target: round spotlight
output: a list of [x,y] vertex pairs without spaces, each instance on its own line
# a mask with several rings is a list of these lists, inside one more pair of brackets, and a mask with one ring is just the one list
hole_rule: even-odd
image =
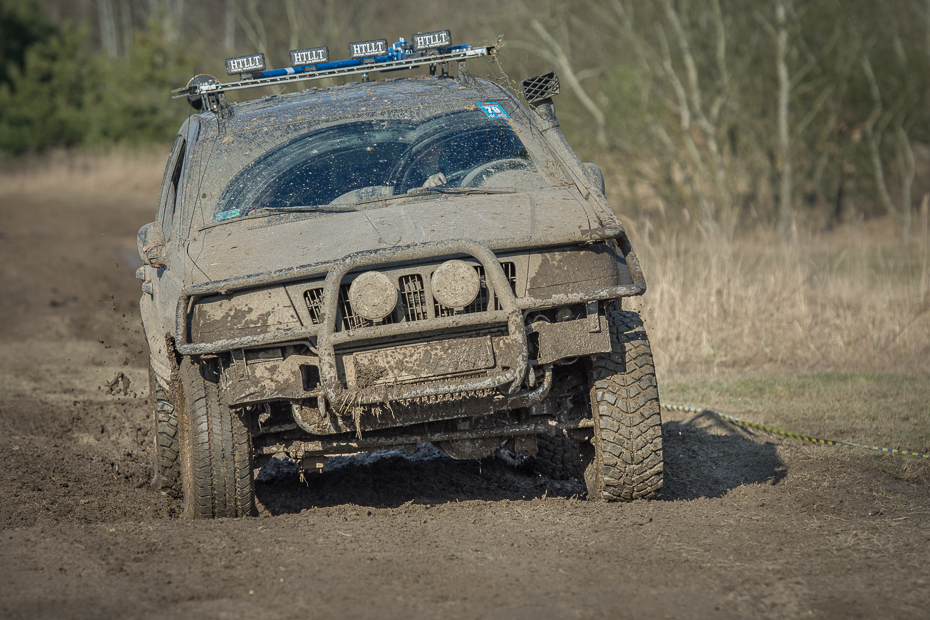
[[451,260],[444,263],[433,272],[431,281],[433,294],[436,300],[444,306],[451,308],[464,308],[475,300],[480,290],[480,278],[474,266],[459,260]]
[[397,304],[398,292],[393,282],[384,273],[370,271],[362,274],[355,279],[350,286],[348,296],[353,311],[358,315],[367,320],[376,321],[382,320],[392,312]]

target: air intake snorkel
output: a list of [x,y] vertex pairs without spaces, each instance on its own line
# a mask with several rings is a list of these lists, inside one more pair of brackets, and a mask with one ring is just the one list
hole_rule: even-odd
[[544,134],[559,126],[552,97],[560,93],[560,86],[557,74],[553,71],[548,73],[525,79],[521,83],[521,88],[524,98],[543,123],[542,130]]

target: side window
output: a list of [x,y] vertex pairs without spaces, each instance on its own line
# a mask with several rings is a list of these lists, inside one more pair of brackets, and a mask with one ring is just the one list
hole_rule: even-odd
[[159,219],[166,241],[174,237],[172,228],[178,194],[178,185],[182,174],[186,142],[183,137],[178,136],[173,147],[166,170],[163,183],[161,208],[159,210]]

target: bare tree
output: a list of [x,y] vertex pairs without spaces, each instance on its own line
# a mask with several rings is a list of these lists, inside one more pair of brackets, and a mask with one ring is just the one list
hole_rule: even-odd
[[290,28],[289,35],[288,49],[293,50],[299,48],[300,34],[303,30],[303,24],[302,13],[298,11],[294,0],[284,0],[284,3]]
[[714,176],[716,208],[707,214],[707,220],[719,223],[721,216],[729,220],[730,195],[727,185],[725,168],[717,137],[718,131],[717,123],[728,92],[729,80],[726,62],[726,37],[719,0],[711,1],[716,33],[715,53],[718,72],[718,94],[711,106],[709,116],[704,112],[703,93],[699,80],[697,66],[691,47],[690,40],[672,0],[665,0],[665,13],[674,33],[681,52],[688,82],[688,98],[685,104],[690,107],[693,120],[702,133],[710,158]]
[[122,35],[122,53],[123,57],[127,57],[134,45],[134,34],[131,7],[129,0],[119,0]]
[[171,43],[177,43],[181,38],[183,31],[185,0],[148,0],[148,10],[149,18],[156,21],[161,25],[162,37],[167,41]]
[[236,0],[225,0],[224,15],[225,13],[224,46],[226,52],[231,54],[235,49],[235,36],[236,14]]
[[789,132],[789,108],[790,84],[787,64],[788,42],[788,36],[785,0],[776,0],[776,14],[777,42],[776,61],[778,80],[778,117],[777,128],[779,152],[779,171],[780,175],[778,215],[778,228],[779,234],[782,239],[786,238],[792,217],[792,171]]
[[536,19],[531,19],[531,28],[537,33],[549,47],[544,49],[544,53],[557,67],[560,74],[564,76],[572,91],[579,99],[587,111],[591,114],[596,126],[595,136],[599,146],[605,147],[607,143],[606,118],[603,112],[592,99],[581,84],[579,77],[565,51],[543,25]]
[[[325,0],[322,26],[316,35],[323,41],[333,41],[355,35],[348,35],[349,28],[353,26],[357,28],[362,28],[361,18],[358,14],[358,5],[351,7],[347,3],[336,0]],[[343,10],[340,16],[340,9]]]
[[[600,3],[592,1],[588,4],[605,23],[613,25],[633,52],[643,84],[643,104],[647,125],[663,146],[667,157],[676,169],[683,172],[683,179],[698,203],[701,227],[705,231],[718,228],[721,223],[729,231],[735,222],[727,168],[720,139],[728,133],[727,116],[732,95],[725,20],[719,1],[713,0],[701,12],[697,22],[714,24],[709,46],[711,62],[701,66],[701,59],[693,46],[695,37],[707,38],[701,28],[692,28],[690,20],[681,11],[688,4],[665,0],[656,7],[656,12],[646,24],[638,23],[634,15],[638,3],[611,0],[608,11]],[[650,98],[656,98],[677,120],[677,130],[654,113]],[[649,32],[654,32],[654,43],[650,41]]]
[[53,19],[99,24],[100,50],[110,57],[126,56],[133,47],[133,26],[154,25],[163,40],[178,43],[186,37],[201,42],[205,63],[243,51],[242,44],[280,59],[289,48],[328,44],[335,59],[349,40],[397,35],[450,24],[460,42],[505,33],[507,46],[500,58],[508,69],[525,75],[556,68],[569,98],[561,106],[562,125],[584,157],[599,157],[607,172],[648,200],[638,203],[662,210],[669,205],[703,229],[735,232],[737,220],[772,223],[784,234],[792,221],[820,208],[835,219],[846,207],[892,215],[906,227],[927,180],[916,145],[930,143],[930,0],[887,0],[879,12],[871,0],[827,0],[823,2],[699,0],[472,0],[466,5],[398,0],[393,3],[279,0],[39,0]]
[[101,45],[106,54],[112,58],[116,58],[119,53],[116,19],[114,8],[112,0],[96,0],[100,30]]
[[267,55],[268,45],[268,36],[263,19],[258,10],[258,0],[245,0],[245,9],[236,8],[238,21],[254,50]]
[[513,0],[514,5],[523,17],[528,17],[531,28],[544,45],[519,40],[511,41],[511,45],[517,48],[526,50],[552,63],[573,94],[578,98],[582,105],[590,114],[595,124],[595,140],[599,147],[607,147],[606,116],[582,85],[581,81],[582,77],[581,72],[576,69],[570,58],[570,53],[534,15],[521,0]]
[[[903,95],[889,109],[885,107],[878,82],[869,57],[869,50],[865,49],[861,59],[862,68],[868,82],[873,104],[872,112],[864,124],[864,131],[867,140],[876,188],[879,198],[887,213],[893,216],[908,230],[911,219],[911,188],[916,170],[905,121],[902,117]],[[893,119],[895,123],[895,135],[901,185],[901,207],[895,205],[887,186],[884,163],[881,152],[881,144],[884,130]]]
[[166,0],[168,7],[165,18],[165,31],[168,36],[168,40],[173,43],[177,43],[181,38],[184,21],[184,12],[185,0]]

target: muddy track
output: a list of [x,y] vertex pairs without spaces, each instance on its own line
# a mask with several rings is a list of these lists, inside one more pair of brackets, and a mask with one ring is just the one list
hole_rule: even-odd
[[836,453],[737,430],[707,419],[665,414],[666,481],[662,501],[615,504],[584,502],[580,482],[551,480],[493,459],[477,462],[454,461],[430,451],[338,460],[323,473],[302,480],[284,464],[263,473],[257,484],[259,518],[195,523],[177,520],[178,503],[151,490],[151,402],[147,386],[145,345],[139,326],[134,233],[153,209],[137,197],[93,199],[0,195],[0,593],[0,618],[114,617],[584,617],[921,617],[930,601],[930,489],[901,482],[883,457],[839,457]]

